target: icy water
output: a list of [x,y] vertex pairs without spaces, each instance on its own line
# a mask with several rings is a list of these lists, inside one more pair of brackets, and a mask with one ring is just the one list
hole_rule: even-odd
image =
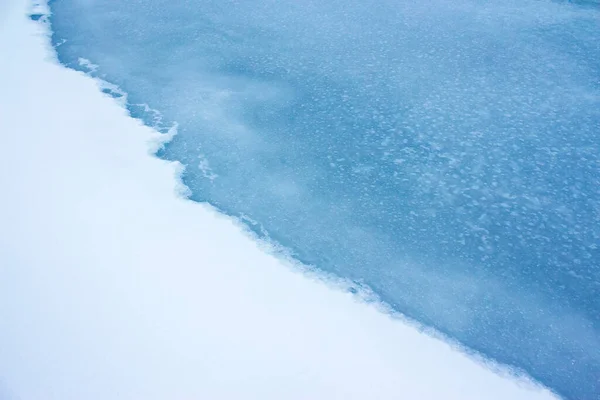
[[123,1],[59,0],[51,2],[53,39],[62,63],[99,76],[127,92],[131,114],[164,131],[176,121],[179,133],[158,155],[186,166],[183,178],[194,200],[211,203],[227,214],[241,217],[251,229],[287,247],[298,260],[368,287],[397,311],[443,333],[482,355],[524,371],[568,399],[600,399],[600,4],[595,1],[580,2],[472,0],[444,1],[386,0]]

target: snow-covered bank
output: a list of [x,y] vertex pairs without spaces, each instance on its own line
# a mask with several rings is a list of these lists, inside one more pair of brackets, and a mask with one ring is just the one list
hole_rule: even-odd
[[175,167],[148,155],[148,143],[156,133],[132,119],[110,97],[101,94],[94,80],[55,64],[41,25],[25,19],[27,0],[18,0],[0,6],[0,132],[4,149],[0,177],[0,389],[21,400],[74,399],[532,399],[554,398],[548,391],[499,376],[441,342],[379,312],[374,307],[356,302],[351,296],[303,276],[266,253],[233,222],[207,208],[176,197]]

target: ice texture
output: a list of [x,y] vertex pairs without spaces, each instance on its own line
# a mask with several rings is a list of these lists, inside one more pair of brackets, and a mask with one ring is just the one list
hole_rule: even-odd
[[[250,228],[289,249],[299,261],[369,287],[395,310],[441,332],[488,357],[522,370],[569,399],[591,399],[600,397],[600,14],[598,2],[434,0],[428,1],[323,0],[189,1],[142,0],[101,2],[78,0],[51,2],[53,38],[61,62],[111,82],[126,93],[131,114],[165,132],[176,121],[179,133],[158,155],[185,165],[183,179],[195,201],[211,203],[222,211],[255,223]],[[99,68],[87,71],[80,58]]]
[[[294,270],[287,261],[270,254],[233,218],[177,195],[183,187],[177,179],[178,164],[157,159],[149,151],[168,137],[129,117],[115,87],[59,65],[49,44],[46,7],[42,1],[34,8],[28,0],[11,0],[0,4],[0,55],[0,87],[0,135],[6,149],[0,174],[0,322],[0,400],[163,400],[196,399],[225,400],[362,400],[433,399],[456,400],[557,400],[556,396],[529,381],[498,373],[404,321],[379,312],[377,304],[360,302],[338,282],[318,280]],[[94,70],[94,63],[81,59],[82,66]]]

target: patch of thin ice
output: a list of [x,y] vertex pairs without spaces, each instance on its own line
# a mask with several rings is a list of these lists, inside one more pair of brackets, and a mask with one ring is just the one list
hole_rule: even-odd
[[0,381],[6,392],[21,400],[171,399],[551,399],[554,395],[530,383],[498,375],[448,345],[378,311],[374,306],[358,302],[355,297],[300,274],[265,252],[230,219],[178,196],[177,166],[148,156],[148,146],[158,134],[130,117],[112,98],[101,93],[95,80],[60,66],[54,62],[43,25],[25,19],[27,0],[16,0],[3,5],[4,20],[0,28],[0,132],[4,149],[0,171],[0,340]]

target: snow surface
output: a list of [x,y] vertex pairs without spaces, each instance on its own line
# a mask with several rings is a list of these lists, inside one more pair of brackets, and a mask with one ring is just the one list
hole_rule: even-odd
[[44,26],[26,19],[26,0],[0,1],[0,132],[4,151],[0,177],[0,399],[44,400],[49,399],[446,399],[549,399],[555,396],[527,381],[496,373],[461,352],[335,287],[304,275],[268,253],[233,220],[181,197],[177,165],[156,159],[149,154],[158,134],[130,117],[116,101],[98,90],[99,83],[84,75],[64,68],[55,63]]
[[246,220],[248,228],[288,249],[296,260],[368,288],[393,309],[498,362],[518,368],[569,400],[600,399],[600,68],[600,9],[561,0],[264,0],[180,0],[93,1],[65,0],[51,2],[52,43],[61,64],[112,83],[103,90],[125,101],[130,114],[162,132],[178,123],[178,134],[157,153],[159,158],[179,162],[186,168],[181,177],[192,200],[210,203],[222,212]]

